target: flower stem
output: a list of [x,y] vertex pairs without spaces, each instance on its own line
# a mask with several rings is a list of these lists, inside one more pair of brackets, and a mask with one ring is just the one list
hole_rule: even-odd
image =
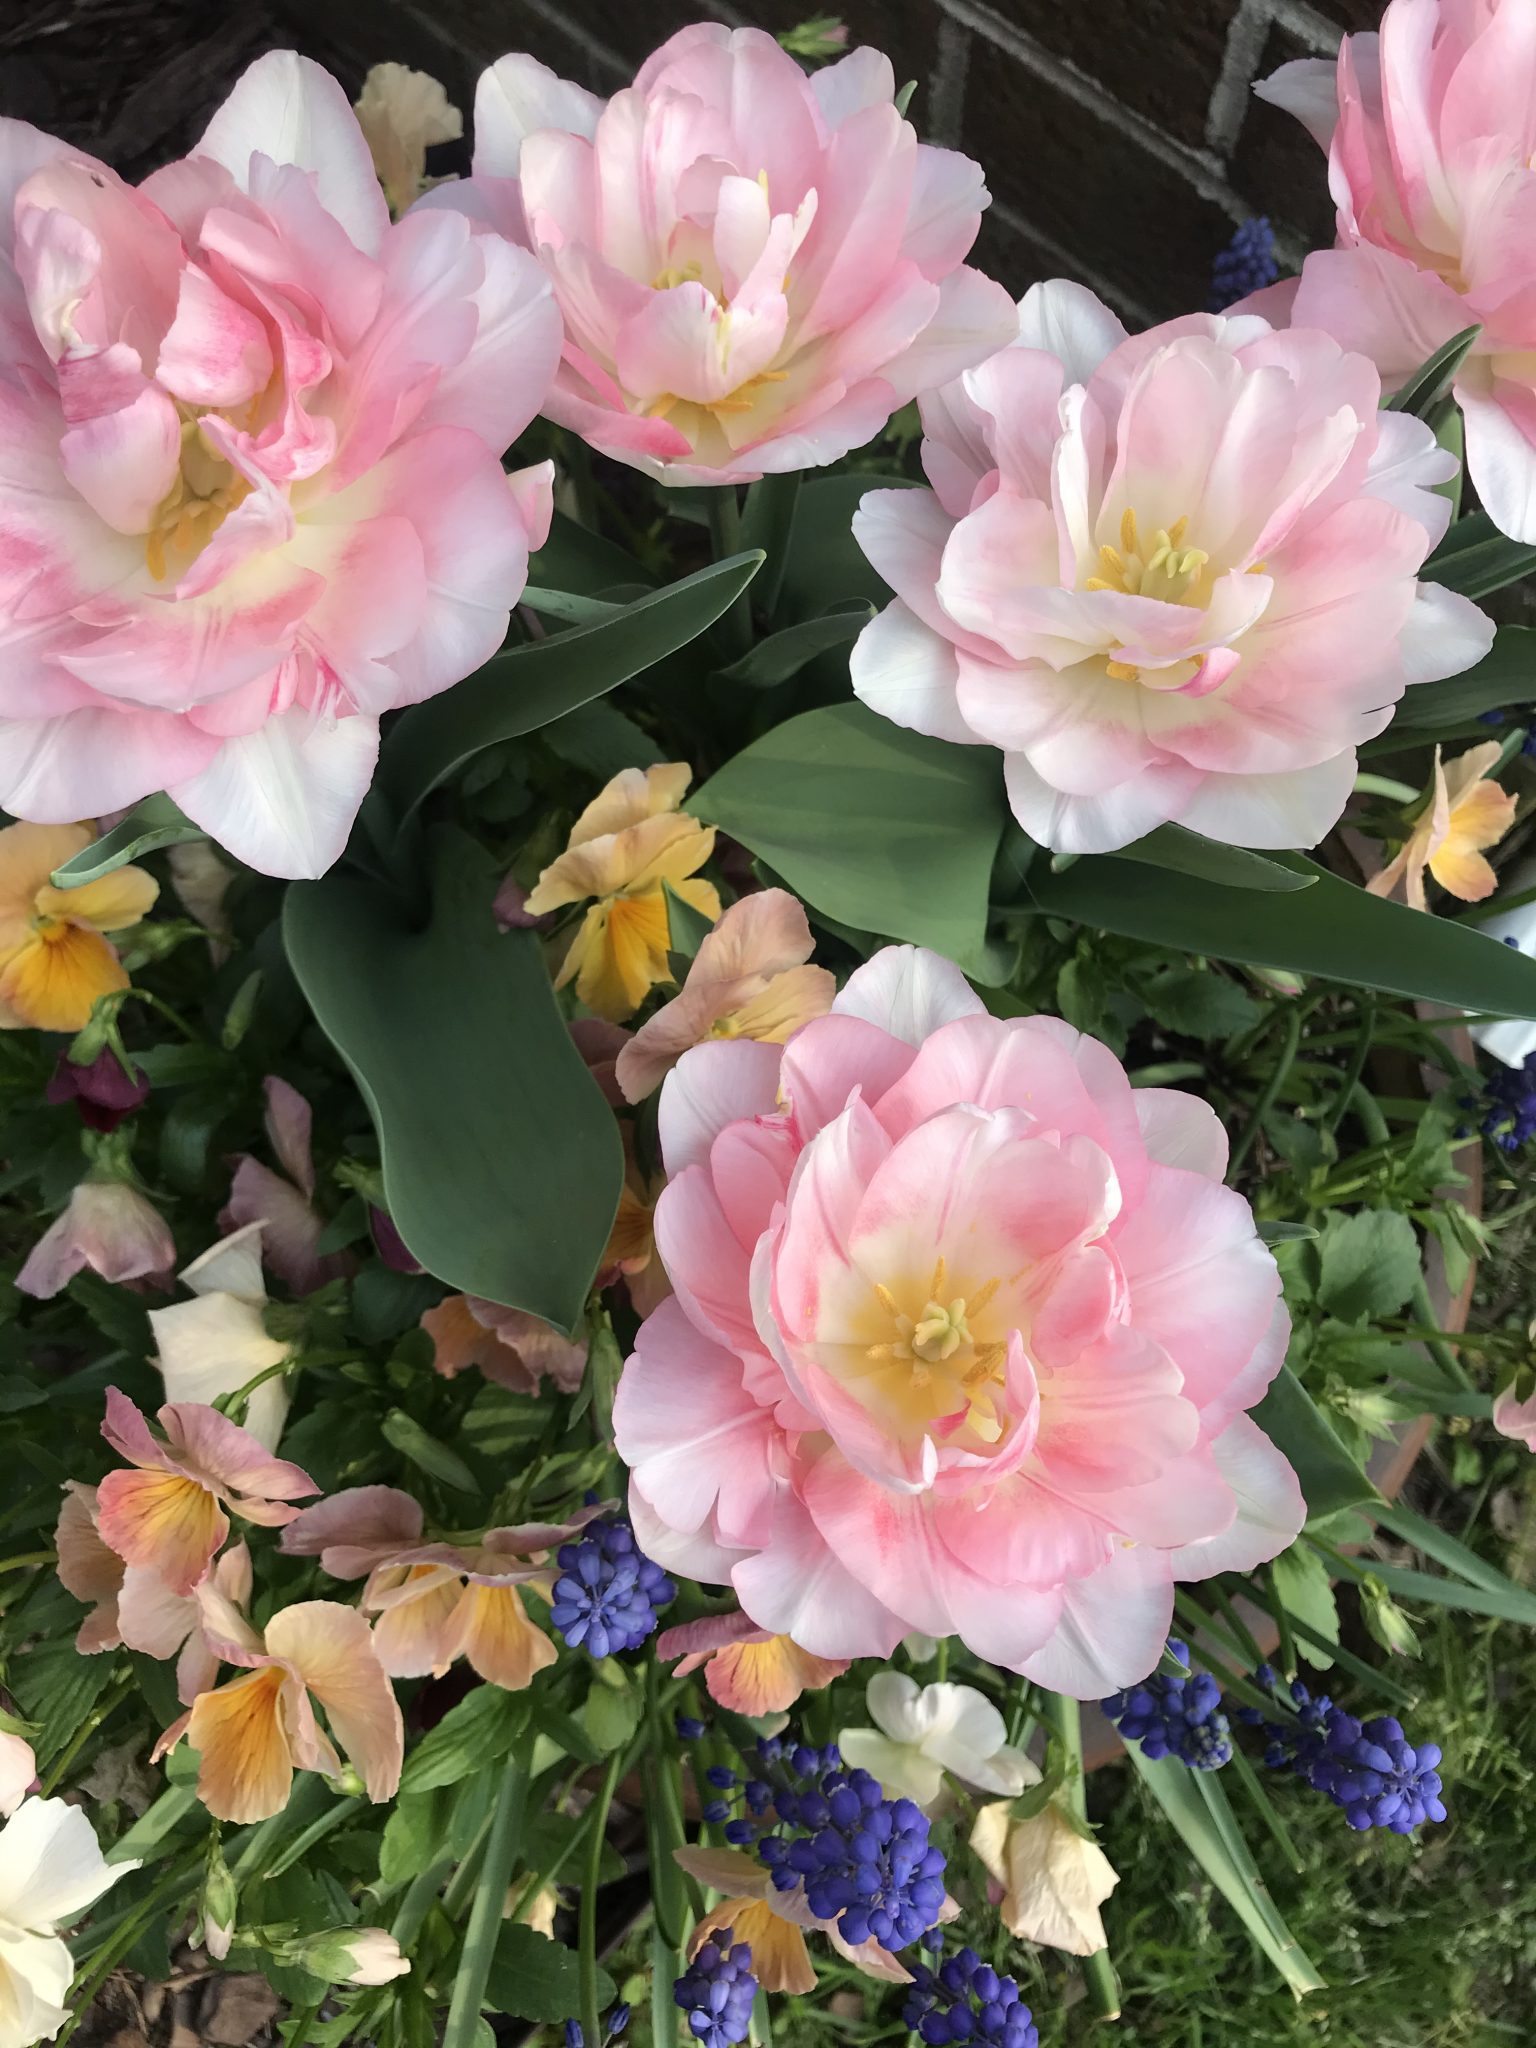
[[[1071,1810],[1082,1823],[1087,1824],[1086,1783],[1083,1760],[1080,1702],[1063,1694],[1041,1694],[1041,1703],[1071,1762],[1064,1791]],[[1107,1947],[1082,1958],[1090,2005],[1097,2019],[1118,2020],[1121,2008],[1120,1987]]]
[[1300,1010],[1292,1006],[1286,1016],[1281,1051],[1245,1125],[1232,1148],[1228,1170],[1229,1179],[1237,1173],[1260,1133],[1263,1121],[1273,1107],[1288,1076],[1299,1049],[1302,1019]]
[[[740,510],[737,488],[734,484],[713,488],[707,497],[714,558],[718,562],[740,553],[742,548]],[[736,598],[719,622],[718,630],[729,661],[735,661],[747,653],[753,644],[753,630],[750,600],[744,589]]]
[[443,2048],[470,2048],[480,2031],[480,2015],[521,1830],[528,1785],[527,1763],[513,1762],[503,1772],[455,1979],[443,2039]]
[[[602,2039],[598,2007],[596,1935],[597,1903],[607,1818],[625,1758],[617,1750],[609,1759],[602,1784],[593,1804],[597,1815],[589,1840],[579,1904],[579,1961],[582,2022],[587,2043],[596,2044]],[[456,2048],[456,2044],[445,2040],[444,2048]]]

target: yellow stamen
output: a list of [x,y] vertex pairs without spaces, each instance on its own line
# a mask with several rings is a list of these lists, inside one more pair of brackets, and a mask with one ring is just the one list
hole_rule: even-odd
[[1135,681],[1139,679],[1140,671],[1137,666],[1117,661],[1111,660],[1106,662],[1106,675],[1114,680]]

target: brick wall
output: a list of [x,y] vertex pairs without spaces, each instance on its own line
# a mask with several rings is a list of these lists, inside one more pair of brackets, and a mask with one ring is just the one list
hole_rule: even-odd
[[369,63],[392,57],[436,72],[467,110],[478,69],[509,47],[522,47],[599,91],[612,90],[656,42],[685,22],[712,17],[782,29],[816,11],[841,11],[855,38],[887,49],[900,77],[920,80],[913,116],[929,139],[964,148],[985,163],[993,196],[977,259],[1015,291],[1045,273],[1079,276],[1139,323],[1204,303],[1210,260],[1240,218],[1267,211],[1290,258],[1332,232],[1321,156],[1293,121],[1252,98],[1251,83],[1291,57],[1332,51],[1341,29],[1373,26],[1377,0],[861,0],[705,0],[249,0],[235,8],[207,0],[24,0],[0,33],[0,108],[66,132],[136,174],[189,141],[240,67],[259,49],[289,42],[330,64],[354,90]]

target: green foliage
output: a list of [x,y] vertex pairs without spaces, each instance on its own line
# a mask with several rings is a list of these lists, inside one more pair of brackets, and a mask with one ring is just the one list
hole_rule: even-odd
[[[580,2010],[580,1983],[578,1959],[571,1950],[521,1924],[507,1924],[500,1930],[487,1984],[487,2000],[493,2010],[513,2018],[553,2024],[576,2017]],[[600,2005],[605,2011],[617,1996],[612,1980],[600,1970],[598,1990]]]
[[1317,1300],[1331,1314],[1352,1323],[1391,1316],[1406,1304],[1420,1275],[1420,1249],[1410,1220],[1399,1211],[1371,1208],[1350,1216],[1329,1216],[1318,1249],[1319,1269]]

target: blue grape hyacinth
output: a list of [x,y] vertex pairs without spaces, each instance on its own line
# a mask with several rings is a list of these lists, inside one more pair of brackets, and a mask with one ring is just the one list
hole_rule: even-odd
[[637,1647],[656,1630],[658,1611],[676,1598],[676,1586],[663,1570],[639,1551],[628,1523],[616,1516],[590,1522],[578,1538],[560,1546],[556,1558],[561,1571],[552,1591],[551,1620],[569,1647],[585,1647],[595,1659]]
[[1214,260],[1208,310],[1214,313],[1222,312],[1242,298],[1275,282],[1279,273],[1270,221],[1264,216],[1257,216],[1242,223],[1236,230],[1227,246]]
[[[1253,1708],[1239,1709],[1242,1721],[1262,1728],[1268,1739],[1265,1763],[1303,1777],[1342,1810],[1350,1827],[1363,1831],[1382,1826],[1402,1835],[1446,1818],[1439,1767],[1443,1755],[1438,1743],[1409,1744],[1398,1720],[1385,1715],[1362,1721],[1324,1696],[1313,1697],[1299,1678],[1286,1688],[1297,1711],[1295,1720],[1268,1720]],[[1276,1693],[1280,1681],[1267,1664],[1254,1675],[1263,1689]]]
[[986,2043],[988,2048],[1038,2048],[1039,2036],[1029,2007],[1022,2002],[1016,1980],[1000,1974],[966,1946],[934,1970],[918,1964],[903,2006],[903,2022],[930,2048],[946,2048],[949,2043]]
[[[1185,1678],[1154,1674],[1140,1684],[1110,1696],[1102,1702],[1103,1711],[1125,1738],[1138,1741],[1145,1756],[1155,1761],[1171,1756],[1193,1769],[1218,1769],[1232,1758],[1231,1725],[1221,1708],[1222,1696],[1219,1685],[1209,1674],[1197,1673]],[[1189,1651],[1183,1642],[1171,1638],[1166,1648],[1182,1664],[1189,1664]]]
[[758,1986],[752,1971],[751,1947],[733,1942],[733,1930],[726,1927],[701,1946],[686,1972],[674,1982],[674,2001],[683,2012],[691,2035],[706,2048],[734,2048],[748,2037],[753,2004]]

